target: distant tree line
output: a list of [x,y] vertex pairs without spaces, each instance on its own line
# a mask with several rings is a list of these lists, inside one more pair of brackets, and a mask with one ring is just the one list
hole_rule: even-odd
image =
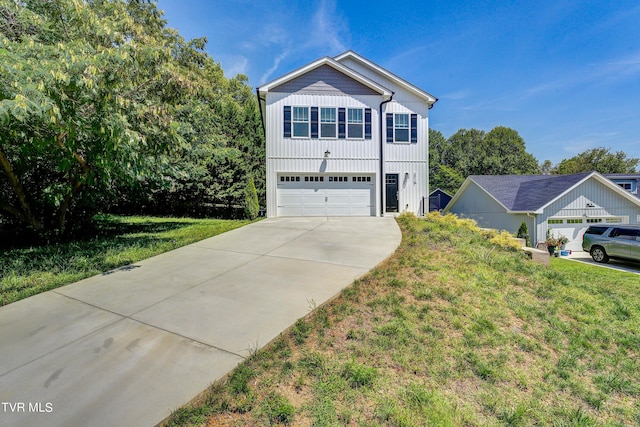
[[608,149],[602,147],[591,149],[553,165],[551,161],[546,160],[541,163],[531,154],[526,151],[525,142],[516,130],[499,126],[486,133],[476,129],[461,129],[446,139],[440,131],[429,129],[429,156],[430,177],[429,182],[431,191],[439,188],[453,194],[469,175],[543,174],[569,174],[581,172],[596,171],[602,173],[638,173],[637,167],[640,163],[640,158],[628,158],[624,152],[620,151],[613,153]]
[[[154,2],[141,0],[26,0],[0,2],[0,224],[11,224],[44,233],[61,234],[101,211],[141,212],[180,215],[209,215],[220,208],[255,213],[255,199],[264,200],[264,142],[256,99],[243,74],[227,80],[220,65],[205,52],[206,38],[186,40],[167,26]],[[242,209],[249,198],[251,209]]]

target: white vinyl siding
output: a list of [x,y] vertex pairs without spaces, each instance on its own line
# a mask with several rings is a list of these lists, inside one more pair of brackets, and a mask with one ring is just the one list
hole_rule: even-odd
[[[380,138],[386,135],[385,127],[380,135],[380,104],[383,99],[379,96],[363,95],[343,96],[302,93],[283,93],[269,92],[267,96],[265,116],[266,138],[266,163],[267,217],[279,216],[278,199],[279,175],[326,174],[326,177],[345,173],[349,176],[370,176],[373,187],[373,215],[381,215],[384,204],[384,185],[380,179],[380,149],[384,150],[383,173],[398,173],[400,180],[399,196],[400,210],[423,215],[424,205],[428,205],[428,106],[423,102],[404,105],[394,101],[383,105],[383,114],[392,113],[418,114],[418,144],[380,144]],[[362,137],[349,139],[322,137],[322,108],[336,109],[336,118],[339,123],[338,108],[344,108],[344,134],[348,134],[349,109],[362,111],[362,121],[367,122],[365,113],[369,108],[371,124],[370,130],[372,143],[368,143],[363,124]],[[309,137],[305,138],[303,143],[291,143],[290,139],[282,138],[282,129],[286,127],[284,108],[291,105],[291,119],[294,106],[318,106],[318,138],[311,138],[312,115],[309,108]],[[323,154],[327,151],[331,152],[328,158]],[[293,124],[291,120],[291,134],[293,134]],[[405,173],[409,174],[405,181]]]
[[308,107],[293,107],[292,122],[293,126],[293,130],[292,137],[309,137],[309,111]]

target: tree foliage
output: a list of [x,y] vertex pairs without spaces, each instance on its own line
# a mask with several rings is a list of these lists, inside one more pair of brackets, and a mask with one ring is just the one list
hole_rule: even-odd
[[570,174],[582,172],[596,171],[602,173],[638,173],[638,166],[640,163],[640,158],[628,158],[625,152],[619,151],[612,153],[609,149],[602,147],[587,150],[571,158],[563,160],[551,169],[551,173],[558,174]]
[[22,1],[0,0],[0,210],[2,217],[37,230],[53,229],[63,232],[69,219],[85,217],[100,208],[135,201],[159,205],[170,200],[175,207],[206,202],[240,203],[248,174],[263,188],[264,177],[258,161],[264,148],[257,117],[257,107],[243,76],[227,80],[218,64],[204,52],[206,39],[184,40],[175,30],[169,29],[154,3],[142,0],[28,0]]
[[534,174],[539,172],[538,163],[534,156],[526,151],[525,142],[521,136],[514,130],[500,125],[487,133],[481,130],[473,129],[461,129],[447,139],[438,131],[430,130],[430,189],[440,188],[445,191],[454,193],[468,175]]

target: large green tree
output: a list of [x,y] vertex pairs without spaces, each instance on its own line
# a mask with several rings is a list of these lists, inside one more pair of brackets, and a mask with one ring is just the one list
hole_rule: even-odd
[[587,150],[571,158],[563,160],[550,170],[555,174],[569,174],[582,172],[595,171],[602,173],[638,173],[638,166],[640,163],[640,158],[628,158],[625,152],[619,151],[612,153],[608,148],[600,147]]
[[440,188],[449,192],[455,192],[467,176],[472,175],[534,174],[539,172],[538,163],[534,156],[526,151],[525,140],[514,130],[503,126],[499,126],[486,133],[482,130],[472,129],[461,129],[447,139],[439,132],[430,130],[430,185],[431,189]]
[[141,1],[119,1],[29,0],[20,2],[3,0],[0,9],[0,165],[2,172],[1,207],[18,221],[35,229],[54,228],[63,231],[69,214],[76,208],[93,206],[98,198],[108,196],[110,187],[117,181],[132,183],[142,179],[163,162],[157,161],[178,142],[170,99],[190,91],[193,87],[174,62],[175,51],[181,40],[176,33],[166,30],[155,5]]
[[[169,198],[177,206],[207,202],[199,198],[203,193],[223,203],[231,203],[229,194],[236,194],[239,202],[248,176],[254,177],[259,191],[265,184],[258,159],[264,148],[257,124],[257,109],[245,76],[226,80],[220,66],[204,52],[206,39],[186,41],[174,30],[168,28],[154,2],[142,0],[0,0],[0,216],[33,229],[64,231],[70,218],[86,217],[98,208],[140,200],[159,205]],[[231,173],[236,181],[229,183],[229,167],[237,168]]]

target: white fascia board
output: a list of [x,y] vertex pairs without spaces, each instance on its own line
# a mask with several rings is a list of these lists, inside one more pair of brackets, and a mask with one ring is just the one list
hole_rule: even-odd
[[438,100],[437,98],[425,91],[417,87],[396,75],[378,65],[350,50],[335,57],[334,59],[339,62],[347,58],[351,58],[374,70],[378,73],[386,77],[400,86],[420,97],[426,100],[429,105],[435,104]]
[[614,192],[625,198],[640,207],[640,199],[620,187],[612,181],[605,177],[596,171],[592,172],[580,181],[574,185],[540,208],[540,210],[543,210],[550,205],[589,179],[593,178],[607,187]]
[[348,67],[340,63],[329,57],[323,57],[278,78],[259,87],[258,90],[261,95],[265,95],[271,89],[298,77],[310,71],[323,65],[327,65],[364,85],[377,92],[381,95],[389,98],[392,96],[393,92],[380,84],[360,74]]

